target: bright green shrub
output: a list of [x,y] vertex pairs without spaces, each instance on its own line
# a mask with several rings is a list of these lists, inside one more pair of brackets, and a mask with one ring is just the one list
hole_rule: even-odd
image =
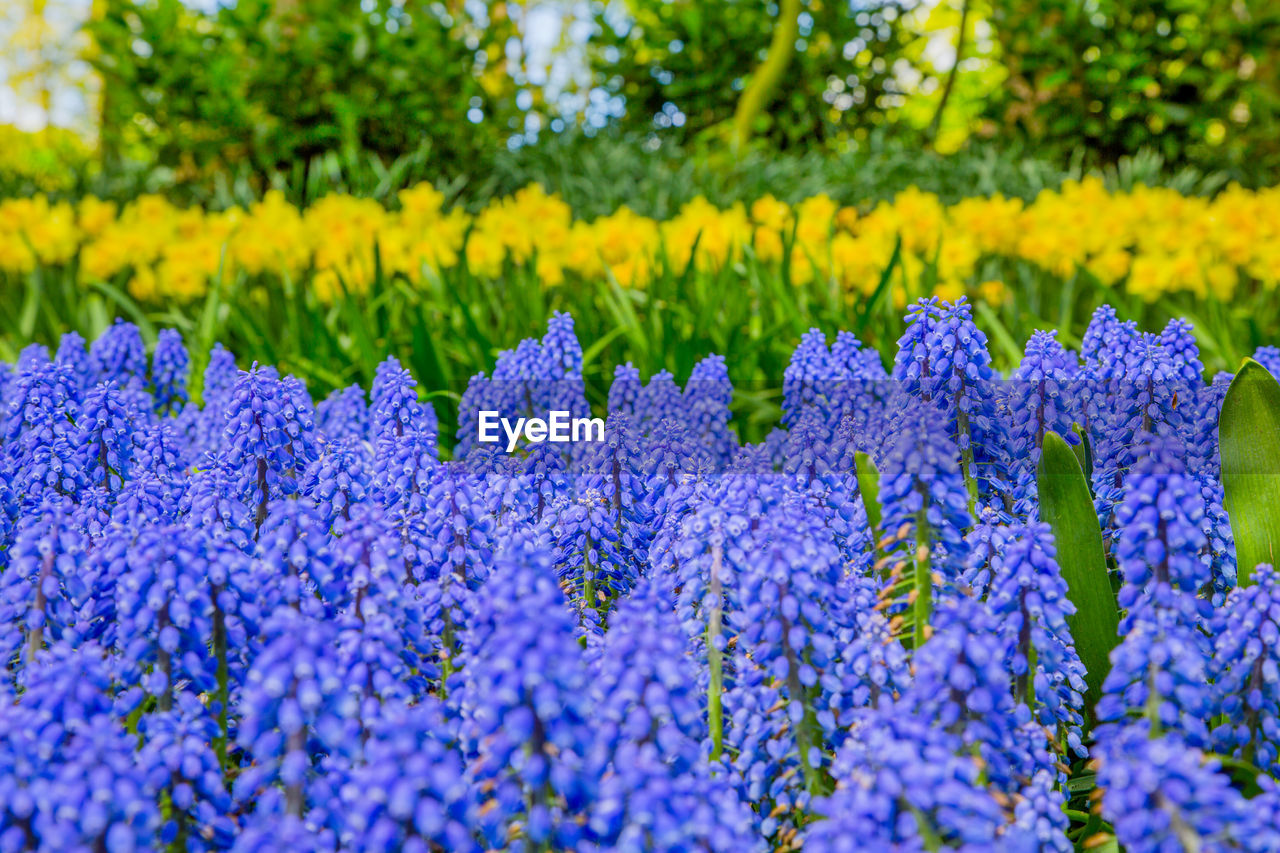
[[58,193],[72,190],[86,171],[91,155],[90,149],[82,139],[72,131],[63,128],[51,127],[35,132],[29,132],[12,125],[0,125],[0,197],[27,196],[39,193]]
[[512,82],[500,69],[503,45],[512,28],[500,4],[493,4],[486,21],[476,21],[459,4],[382,0],[240,0],[206,16],[178,0],[104,0],[103,13],[88,25],[96,47],[91,59],[104,81],[102,132],[107,155],[140,154],[193,180],[248,163],[261,176],[329,152],[366,152],[390,159],[427,145],[437,170],[447,172],[497,147],[505,136]]
[[1018,0],[993,0],[991,18],[1008,72],[1007,84],[988,104],[988,114],[1004,127],[992,131],[1020,135],[1047,152],[1065,154],[1078,147],[1105,164],[1147,147],[1158,151],[1169,164],[1230,171],[1239,177],[1263,182],[1280,164],[1280,5],[1270,0]]

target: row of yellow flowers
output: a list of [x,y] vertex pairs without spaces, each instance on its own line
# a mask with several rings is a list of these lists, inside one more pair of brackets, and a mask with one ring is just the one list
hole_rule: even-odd
[[567,203],[535,185],[493,202],[476,215],[446,207],[443,195],[426,183],[401,191],[393,210],[367,199],[334,194],[305,209],[295,208],[275,192],[249,207],[216,212],[177,208],[159,196],[143,196],[122,207],[89,197],[74,205],[37,198],[0,201],[0,274],[25,274],[37,267],[73,264],[84,282],[127,276],[129,291],[140,300],[199,298],[217,271],[303,278],[321,299],[330,299],[342,288],[363,291],[375,276],[375,244],[383,270],[419,283],[426,274],[463,265],[478,276],[499,276],[505,263],[532,264],[546,286],[560,285],[567,277],[598,278],[609,273],[625,286],[642,287],[662,266],[718,268],[752,255],[765,264],[778,264],[791,240],[790,275],[793,283],[836,282],[851,295],[875,286],[900,236],[904,280],[915,283],[927,267],[940,295],[953,298],[968,290],[992,300],[1000,298],[999,288],[980,280],[984,258],[1017,258],[1064,277],[1083,269],[1108,286],[1122,286],[1148,301],[1173,291],[1229,299],[1244,279],[1272,288],[1280,279],[1280,188],[1251,191],[1233,187],[1208,200],[1154,187],[1114,194],[1093,178],[1042,193],[1030,203],[1000,197],[971,198],[946,207],[936,196],[913,188],[861,211],[819,195],[790,206],[769,196],[724,210],[697,198],[668,221],[655,221],[624,208],[592,222],[575,220]]

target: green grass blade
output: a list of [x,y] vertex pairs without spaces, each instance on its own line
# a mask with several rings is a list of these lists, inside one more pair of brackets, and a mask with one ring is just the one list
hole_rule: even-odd
[[1075,645],[1086,670],[1087,704],[1091,708],[1100,695],[1102,683],[1110,667],[1109,654],[1118,642],[1118,608],[1109,577],[1101,531],[1088,486],[1076,454],[1062,438],[1052,431],[1045,434],[1037,475],[1041,518],[1051,526],[1054,535],[1058,562],[1076,612],[1068,619]]
[[129,317],[137,325],[144,340],[153,342],[156,338],[157,334],[153,324],[136,302],[120,289],[107,282],[99,280],[92,283],[91,287],[102,294]]
[[990,331],[998,348],[1003,354],[1008,364],[1013,365],[1019,364],[1023,355],[1023,349],[1018,343],[1009,330],[987,303],[983,301],[977,301],[976,308],[979,316]]
[[1254,568],[1261,563],[1276,565],[1276,550],[1280,547],[1280,383],[1261,365],[1249,358],[1233,379],[1224,399],[1219,421],[1219,439],[1225,508],[1229,517],[1236,548],[1239,585],[1249,586]]
[[300,374],[307,379],[316,379],[335,388],[342,388],[347,381],[345,377],[322,364],[303,355],[296,354],[291,357],[294,364]]
[[622,329],[631,348],[634,358],[643,374],[655,372],[650,361],[649,339],[645,334],[632,303],[634,292],[623,288],[611,274],[607,272],[607,284],[601,289],[601,298],[612,317],[614,327]]
[[19,339],[25,342],[31,340],[34,333],[37,320],[40,313],[43,290],[41,279],[36,272],[27,277],[26,288],[22,307],[17,326],[17,332]]
[[[493,343],[477,323],[472,311],[472,307],[462,295],[459,289],[453,288],[446,283],[444,289],[451,296],[458,311],[465,324],[467,336],[473,344],[479,348],[486,356],[490,356],[495,350]],[[507,342],[510,346],[514,346],[516,342]]]
[[889,261],[883,270],[876,287],[868,298],[862,304],[854,324],[853,331],[855,335],[861,338],[874,310],[889,292],[894,272],[901,262],[902,242],[900,234],[896,239]]
[[619,326],[614,326],[603,335],[597,338],[590,346],[585,348],[583,358],[583,371],[594,365],[601,352],[615,339],[621,336],[627,331],[625,327]]

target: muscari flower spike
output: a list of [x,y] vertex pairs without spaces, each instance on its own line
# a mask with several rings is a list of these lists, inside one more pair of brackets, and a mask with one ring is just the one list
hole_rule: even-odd
[[912,573],[928,570],[929,578],[919,583],[951,585],[961,576],[967,553],[965,532],[972,524],[959,451],[946,432],[946,419],[939,410],[912,398],[899,397],[895,402],[898,411],[892,416],[892,442],[884,447],[876,462],[880,475],[881,536],[890,538],[895,560],[900,564],[909,557],[917,557]]
[[792,425],[808,409],[815,407],[825,414],[831,414],[832,402],[836,397],[839,384],[850,379],[848,368],[834,359],[827,344],[825,332],[816,328],[812,328],[803,335],[799,344],[793,352],[784,374],[783,387],[783,425]]
[[890,705],[864,712],[850,728],[850,736],[835,758],[832,770],[838,785],[832,794],[815,802],[813,810],[821,818],[804,829],[804,850],[820,853],[848,853],[861,849],[923,851],[931,849],[998,850],[997,837],[1005,828],[1007,817],[996,798],[982,783],[979,763],[964,751],[960,739],[945,728]]
[[607,411],[611,413],[621,411],[634,417],[636,413],[636,407],[643,393],[643,386],[639,370],[630,362],[616,366],[607,399]]
[[1025,727],[1032,717],[1026,705],[1016,699],[1011,691],[1010,660],[1016,663],[1014,639],[1001,631],[997,615],[984,603],[959,595],[944,599],[933,616],[933,635],[913,654],[914,680],[901,698],[899,707],[959,737],[967,749],[975,750],[985,762],[987,779],[1009,790],[1017,778],[1031,776],[1041,765],[1038,753],[1028,741]]
[[1223,721],[1213,733],[1219,751],[1240,757],[1273,773],[1280,772],[1280,575],[1271,566],[1261,565],[1254,572],[1251,585],[1231,592],[1215,625],[1210,673]]
[[856,446],[845,428],[851,425],[851,417],[843,418],[833,431],[808,409],[789,431],[783,453],[784,457],[782,472],[787,478],[789,487],[808,498],[836,540],[847,560],[856,562],[869,553],[871,542],[864,505],[859,496],[859,485],[856,478]]
[[159,332],[155,349],[152,356],[151,383],[155,409],[159,414],[176,414],[188,403],[187,379],[190,368],[190,357],[180,333],[173,329],[164,329]]
[[582,377],[584,358],[583,350],[576,336],[572,316],[566,312],[555,312],[548,321],[548,330],[541,342],[542,353],[547,362],[546,372],[552,380],[548,403],[550,409],[570,412],[575,416],[589,414]]
[[771,508],[755,533],[758,544],[735,581],[741,608],[729,611],[726,622],[736,638],[735,683],[725,696],[727,745],[737,754],[732,766],[742,777],[749,799],[767,798],[784,812],[829,789],[830,744],[842,737],[839,721],[857,684],[845,678],[837,639],[846,633],[849,610],[843,604],[848,589],[842,582],[843,566],[838,548],[819,520],[804,514],[801,502],[793,501]]
[[350,520],[352,507],[369,499],[372,479],[368,454],[364,447],[349,436],[324,442],[321,446],[319,455],[308,467],[300,483],[300,492],[317,505],[327,529],[333,529],[338,536]]
[[1010,638],[1012,655],[1009,664],[1014,678],[1014,698],[1031,706],[1041,724],[1060,731],[1065,745],[1080,756],[1087,754],[1082,742],[1085,669],[1074,647],[1067,618],[1075,612],[1057,562],[1053,535],[1047,524],[1031,523],[1002,532],[1001,572],[997,573],[988,596],[990,610],[999,622],[1001,630]]
[[254,526],[259,529],[265,520],[267,501],[293,495],[311,457],[311,432],[314,428],[306,410],[298,405],[289,385],[279,379],[273,368],[259,368],[256,364],[248,371],[242,372],[233,392],[227,411],[226,450],[219,463],[233,478],[237,496],[255,509]]
[[1095,501],[1105,532],[1113,534],[1115,506],[1123,496],[1123,482],[1127,472],[1137,461],[1149,436],[1176,436],[1183,433],[1186,413],[1179,405],[1180,398],[1186,394],[1176,366],[1155,335],[1139,334],[1126,355],[1123,371],[1105,385],[1109,392],[1105,398],[1094,388],[1090,412],[1094,457],[1093,486]]
[[121,677],[129,684],[139,684],[147,694],[156,697],[159,711],[173,709],[175,694],[186,688],[196,693],[212,693],[215,687],[215,662],[208,651],[212,637],[213,602],[208,581],[208,553],[200,539],[175,526],[147,528],[124,550],[122,571],[116,584],[116,628],[113,640],[122,653]]
[[1153,607],[1142,619],[1136,620],[1123,640],[1111,653],[1111,668],[1103,684],[1103,694],[1097,705],[1096,716],[1100,722],[1126,726],[1136,719],[1145,720],[1154,731],[1175,733],[1183,740],[1199,747],[1208,747],[1210,738],[1207,722],[1214,709],[1214,693],[1207,680],[1211,651],[1208,637],[1176,611]]
[[727,463],[732,457],[738,446],[737,438],[728,426],[731,419],[730,405],[733,397],[733,388],[724,356],[710,355],[699,362],[693,369],[684,390],[687,410],[686,419],[692,435],[709,450],[713,458],[722,464]]
[[92,635],[96,612],[96,597],[102,594],[110,595],[110,590],[95,590],[93,573],[83,570],[82,565],[91,544],[73,517],[73,508],[61,500],[55,499],[26,512],[17,528],[14,545],[4,555],[5,561],[0,576],[0,658],[6,661],[35,659],[47,643],[64,642],[75,646]]
[[129,403],[112,382],[106,382],[96,386],[87,393],[77,419],[76,445],[83,454],[86,477],[90,484],[100,487],[108,492],[118,492],[125,481],[131,477],[136,446],[135,423],[138,413],[130,408]]
[[663,480],[657,468],[680,463],[670,456],[687,450],[693,459],[708,459],[710,451],[696,441],[683,425],[668,422],[650,439],[638,435],[630,416],[620,412],[610,414],[606,422],[603,440],[592,444],[576,455],[575,468],[578,473],[575,483],[577,493],[599,492],[607,503],[613,519],[622,556],[632,563],[632,573],[640,574],[654,534],[659,511],[656,504],[665,496],[667,480]]
[[286,606],[278,609],[263,626],[265,642],[252,661],[239,697],[240,718],[236,741],[252,764],[244,768],[234,784],[233,794],[238,802],[249,802],[258,796],[260,789],[277,781],[284,787],[285,813],[301,819],[308,807],[307,784],[315,769],[315,754],[352,755],[359,748],[360,732],[356,720],[359,709],[358,686],[350,682],[336,652],[337,626],[329,620],[315,618]]
[[1012,425],[1007,453],[1013,471],[1016,514],[1026,517],[1036,508],[1036,469],[1046,433],[1054,432],[1072,445],[1080,442],[1072,428],[1076,418],[1082,418],[1078,361],[1056,340],[1056,330],[1051,332],[1036,331],[1028,342],[1020,366],[1013,372],[1005,403],[1010,408]]
[[420,432],[436,436],[438,426],[434,411],[430,405],[419,403],[417,395],[417,383],[407,369],[403,368],[398,360],[392,355],[378,366],[371,391],[371,425],[374,437],[380,439],[390,436],[401,437],[407,432]]
[[1253,359],[1256,361],[1274,377],[1280,376],[1280,347],[1267,345],[1258,347],[1253,354]]
[[551,524],[557,552],[556,570],[559,581],[579,609],[604,612],[612,599],[627,593],[636,581],[635,561],[630,559],[609,500],[599,488],[587,488],[579,498],[562,501],[553,510]]
[[669,371],[661,370],[651,376],[636,406],[636,414],[634,420],[642,435],[651,433],[663,420],[682,421],[685,417],[683,393]]
[[1122,634],[1154,608],[1178,611],[1193,623],[1208,616],[1210,602],[1198,596],[1212,581],[1211,569],[1203,554],[1207,542],[1202,524],[1205,510],[1200,484],[1187,473],[1182,445],[1171,439],[1151,439],[1124,479],[1124,497],[1114,513],[1118,530],[1114,553],[1124,581],[1117,602],[1127,613],[1121,625]]
[[[597,734],[593,759],[603,770],[611,763],[617,766],[617,754],[624,744],[656,746],[673,775],[690,771],[699,761],[704,730],[702,696],[697,692],[698,674],[694,660],[687,655],[688,644],[680,622],[673,609],[671,597],[658,583],[647,581],[621,601],[609,619],[608,629],[593,650],[592,691]],[[627,767],[615,767],[618,773],[626,773]]]
[[68,368],[74,378],[77,391],[81,396],[94,382],[94,371],[90,364],[85,339],[78,332],[69,331],[61,336],[54,361]]
[[477,597],[464,644],[468,651],[462,672],[460,703],[463,723],[460,736],[468,756],[468,783],[488,792],[486,810],[479,825],[483,843],[491,847],[512,844],[514,832],[532,848],[542,844],[571,849],[582,837],[582,827],[575,818],[593,797],[598,778],[583,771],[592,743],[587,671],[577,639],[576,621],[565,598],[550,575],[523,548],[539,548],[537,542],[531,542],[500,558],[498,566]]
[[467,622],[469,597],[488,577],[492,567],[494,546],[493,525],[476,476],[462,463],[450,462],[439,466],[434,473],[425,497],[429,510],[418,524],[407,529],[405,538],[413,550],[406,555],[410,575],[415,582],[430,588],[428,593],[450,626],[450,634]]
[[179,513],[185,524],[208,532],[210,536],[226,540],[242,551],[249,551],[255,533],[254,510],[238,492],[238,473],[221,465],[216,457],[207,454],[190,478],[179,503]]
[[27,505],[35,505],[48,496],[76,497],[88,486],[75,420],[79,413],[79,398],[71,368],[44,360],[22,367],[12,389],[12,396],[5,419],[3,451],[13,476],[12,485]]
[[962,296],[956,303],[939,305],[925,336],[923,358],[915,355],[915,365],[922,371],[918,379],[912,378],[910,384],[918,383],[917,394],[926,401],[940,406],[947,415],[949,432],[961,453],[966,481],[975,499],[979,492],[990,501],[997,491],[1007,491],[1005,425],[999,422],[994,373],[985,335],[978,329],[972,318],[972,306]]
[[18,702],[0,703],[0,817],[0,849],[103,850],[132,850],[152,847],[161,823],[155,794],[135,756],[137,742],[111,714],[109,659],[101,646],[87,642],[76,648],[58,642],[23,668],[23,691]]
[[1111,821],[1123,849],[1137,853],[1159,853],[1191,849],[1212,850],[1271,851],[1280,848],[1280,831],[1274,823],[1264,823],[1265,811],[1254,807],[1233,785],[1217,759],[1211,758],[1174,734],[1159,735],[1143,721],[1100,733],[1097,749],[1097,783],[1102,792],[1102,816]]
[[337,835],[345,848],[362,853],[379,853],[386,850],[429,850],[435,848],[466,853],[479,853],[481,847],[474,835],[475,808],[472,792],[466,779],[463,758],[452,735],[456,726],[439,702],[428,696],[416,704],[392,709],[372,725],[364,749],[362,762],[346,775],[340,792],[344,803]]
[[352,385],[332,392],[316,406],[316,420],[321,433],[331,442],[346,439],[356,443],[369,439],[370,415],[363,388],[358,385]]
[[224,785],[221,767],[211,745],[218,736],[217,721],[193,693],[183,692],[172,710],[147,714],[138,725],[144,739],[137,756],[138,767],[147,775],[147,783],[153,790],[162,791],[171,807],[167,822],[159,832],[160,841],[188,850],[225,850],[234,840],[237,826],[229,815],[233,808],[231,799]]
[[138,326],[117,318],[112,326],[107,329],[90,345],[89,354],[90,368],[94,382],[115,381],[121,388],[138,389],[145,387],[148,370],[145,348]]

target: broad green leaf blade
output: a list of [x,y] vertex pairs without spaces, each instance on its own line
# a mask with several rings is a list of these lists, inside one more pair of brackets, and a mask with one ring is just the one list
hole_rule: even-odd
[[1280,383],[1257,362],[1248,358],[1231,383],[1224,399],[1219,421],[1219,441],[1225,508],[1229,517],[1235,543],[1240,587],[1250,585],[1254,568],[1260,563],[1275,564],[1280,544]]
[[1086,480],[1075,452],[1058,434],[1049,431],[1044,438],[1037,474],[1041,518],[1051,526],[1054,535],[1058,562],[1076,612],[1068,620],[1077,650],[1086,669],[1087,703],[1092,708],[1101,693],[1101,686],[1110,668],[1109,654],[1118,642],[1118,607],[1110,582],[1100,527]]
[[868,454],[858,451],[855,455],[855,464],[858,487],[865,507],[869,529],[873,531],[873,535],[878,535],[881,519],[881,509],[878,499],[879,475]]
[[1205,757],[1218,761],[1237,789],[1250,799],[1262,793],[1262,789],[1259,783],[1259,778],[1265,774],[1262,769],[1246,760],[1229,755],[1211,754]]
[[1072,425],[1072,431],[1080,441],[1072,446],[1083,471],[1087,483],[1091,482],[1093,471],[1093,456],[1091,443],[1088,433],[1079,423]]

